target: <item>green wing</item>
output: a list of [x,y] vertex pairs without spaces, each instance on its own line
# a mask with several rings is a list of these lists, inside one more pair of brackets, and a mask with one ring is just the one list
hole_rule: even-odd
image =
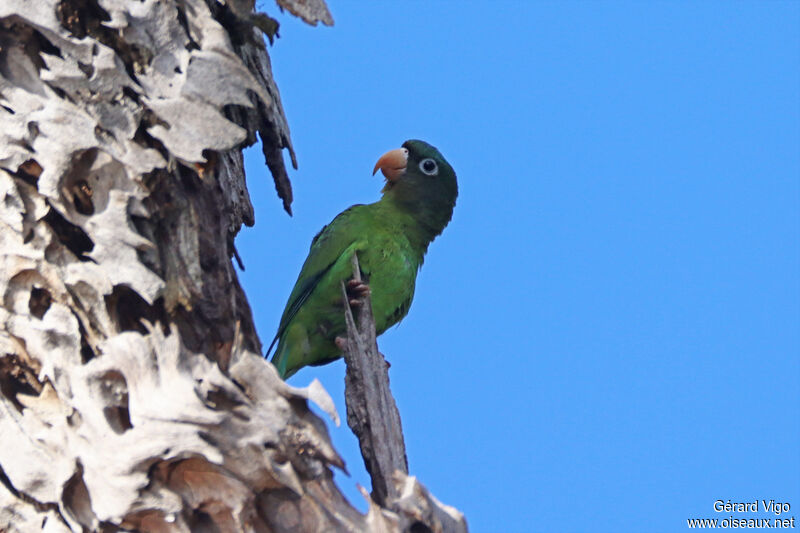
[[312,240],[308,257],[304,263],[295,285],[291,293],[280,322],[278,330],[267,352],[267,356],[302,306],[311,295],[321,279],[333,266],[339,258],[363,233],[363,211],[367,206],[360,204],[356,204],[347,209],[334,218],[328,225],[324,226]]

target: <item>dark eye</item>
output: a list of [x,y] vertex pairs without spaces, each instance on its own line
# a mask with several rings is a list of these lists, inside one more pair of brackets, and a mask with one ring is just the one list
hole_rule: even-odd
[[434,160],[430,158],[426,158],[420,162],[419,167],[421,171],[425,174],[430,176],[434,175],[438,173],[438,165]]

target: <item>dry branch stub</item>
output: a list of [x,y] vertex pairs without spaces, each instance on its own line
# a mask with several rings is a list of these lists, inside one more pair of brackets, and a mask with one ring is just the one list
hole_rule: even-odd
[[[388,365],[377,349],[375,327],[369,295],[365,295],[359,308],[357,326],[350,306],[347,292],[343,282],[342,286],[347,330],[344,352],[346,364],[346,403],[348,424],[359,439],[363,460],[372,480],[372,497],[382,506],[396,498],[392,476],[396,469],[407,475],[408,469],[404,440],[399,413],[389,388]],[[362,281],[357,254],[352,259],[354,280]]]
[[[389,386],[388,365],[377,346],[375,325],[369,293],[362,295],[355,319],[345,284],[341,283],[347,335],[343,342],[343,352],[346,364],[345,391],[348,424],[358,438],[364,463],[372,482],[372,499],[384,508],[390,509],[399,515],[399,524],[403,531],[466,532],[466,522],[462,513],[439,502],[412,476],[408,476],[408,465],[400,415]],[[352,258],[353,280],[363,281],[356,252]]]

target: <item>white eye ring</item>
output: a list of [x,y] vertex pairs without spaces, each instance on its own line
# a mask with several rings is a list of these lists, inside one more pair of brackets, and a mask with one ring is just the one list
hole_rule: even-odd
[[431,158],[427,158],[422,160],[419,164],[419,168],[425,175],[432,176],[438,174],[438,166],[436,162]]

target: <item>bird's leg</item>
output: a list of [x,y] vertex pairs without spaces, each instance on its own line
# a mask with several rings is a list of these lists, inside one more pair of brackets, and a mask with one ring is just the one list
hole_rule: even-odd
[[364,297],[370,293],[370,289],[368,284],[362,280],[352,279],[346,283],[346,290],[348,298],[348,302],[351,307],[357,307],[362,305]]

